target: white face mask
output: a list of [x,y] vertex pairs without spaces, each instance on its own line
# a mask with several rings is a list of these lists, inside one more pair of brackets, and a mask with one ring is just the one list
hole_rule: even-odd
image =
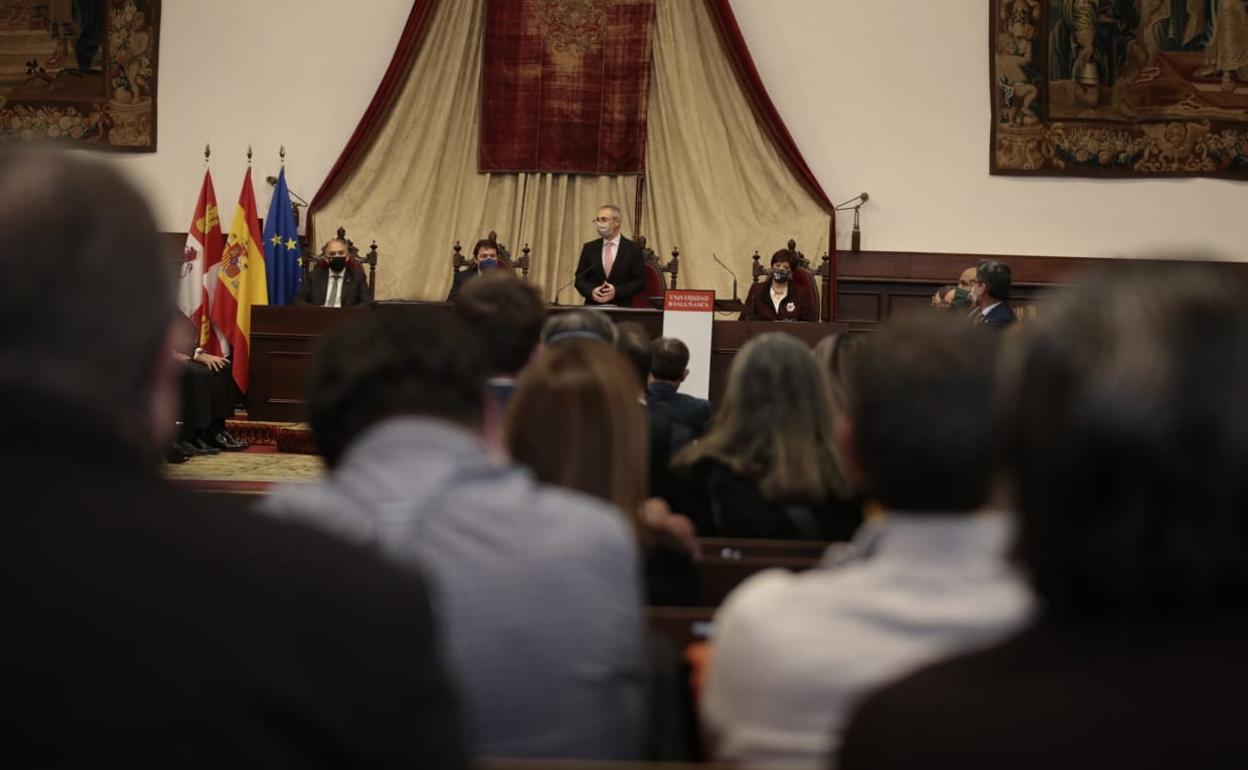
[[607,223],[597,222],[595,224],[597,233],[601,237],[606,238],[612,234],[612,223],[608,222]]

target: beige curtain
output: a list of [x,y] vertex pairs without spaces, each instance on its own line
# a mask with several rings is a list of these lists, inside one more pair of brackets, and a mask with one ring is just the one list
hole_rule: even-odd
[[816,267],[827,247],[830,219],[793,174],[757,120],[722,47],[705,4],[699,0],[658,0],[653,74],[648,121],[647,170],[642,227],[652,247],[665,257],[677,245],[681,253],[680,287],[716,290],[717,297],[731,297],[732,278],[711,259],[714,253],[738,275],[742,299],[748,290],[752,254],[758,249],[767,266],[770,256],[791,238]]
[[[624,212],[624,230],[631,233],[637,176],[576,176],[564,174],[478,174],[477,151],[480,110],[481,53],[485,11],[484,0],[443,0],[438,9],[403,90],[364,162],[315,217],[317,233],[332,233],[340,224],[357,243],[376,238],[381,256],[377,274],[377,298],[444,300],[450,287],[452,245],[459,239],[467,254],[473,243],[493,229],[516,257],[526,242],[533,248],[531,279],[548,299],[573,276],[581,244],[595,236],[591,220],[602,203],[616,203]],[[561,291],[559,300],[568,304],[582,301],[573,288]]]
[[[444,299],[449,289],[451,246],[459,239],[466,250],[492,228],[516,256],[526,242],[534,249],[531,279],[549,300],[572,279],[581,244],[594,236],[591,220],[600,204],[615,203],[624,213],[624,233],[637,234],[633,216],[637,177],[552,174],[479,174],[476,167],[485,0],[445,0],[439,6],[403,91],[363,163],[316,215],[317,233],[331,232],[341,224],[357,243],[377,239],[382,257],[377,274],[379,299]],[[731,279],[710,259],[713,252],[739,275],[743,297],[749,282],[750,256],[756,248],[767,258],[791,236],[813,262],[826,247],[829,219],[792,174],[755,119],[719,41],[704,3],[697,0],[658,0],[648,132],[646,195],[641,231],[664,259],[677,246],[682,253],[680,285],[685,288],[714,288],[720,297],[731,296]],[[580,303],[574,288],[564,288],[558,295],[562,303]]]

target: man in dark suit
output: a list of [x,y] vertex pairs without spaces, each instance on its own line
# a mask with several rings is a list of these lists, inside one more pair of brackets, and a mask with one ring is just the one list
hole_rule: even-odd
[[585,305],[605,305],[628,306],[635,295],[642,291],[645,285],[645,265],[643,253],[638,244],[620,235],[621,221],[621,210],[613,205],[604,205],[599,210],[594,222],[600,237],[584,244],[578,263],[575,278],[576,289],[585,299]]
[[362,271],[349,260],[348,246],[344,240],[332,239],[325,244],[322,255],[301,285],[294,299],[296,305],[316,305],[330,307],[346,307],[369,303],[373,299]]
[[1012,285],[1012,271],[1008,264],[995,260],[983,260],[977,264],[975,279],[972,284],[971,294],[976,306],[970,315],[973,324],[1001,329],[1016,321],[1009,303]]
[[[103,164],[12,146],[0,150],[0,230],[23,246],[0,254],[0,305],[5,333],[0,340],[0,484],[11,494],[0,512],[0,600],[6,629],[0,642],[0,730],[6,753],[41,767],[303,768],[308,767],[467,767],[461,727],[435,639],[428,590],[417,573],[384,565],[372,554],[303,527],[263,518],[222,497],[183,492],[161,479],[153,467],[162,447],[169,446],[177,413],[177,365],[169,350],[180,348],[187,324],[174,305],[166,253],[143,200]],[[56,281],[30,270],[31,261],[57,266]]]
[[468,282],[483,273],[487,273],[505,265],[499,260],[498,245],[495,241],[488,239],[481,239],[474,244],[472,263],[467,269],[454,272],[452,284],[446,302],[453,302]]
[[664,337],[654,341],[651,347],[650,381],[647,390],[647,402],[654,409],[667,416],[675,422],[689,428],[695,438],[705,433],[711,418],[711,406],[708,400],[680,393],[678,389],[688,373],[689,349],[680,339]]

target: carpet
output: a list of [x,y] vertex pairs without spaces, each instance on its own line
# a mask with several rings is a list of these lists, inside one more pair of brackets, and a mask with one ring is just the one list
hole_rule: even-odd
[[321,458],[313,455],[278,452],[269,447],[254,447],[246,451],[194,457],[181,465],[162,465],[165,476],[179,485],[199,491],[231,492],[256,494],[266,492],[274,483],[313,482],[322,478],[326,470]]

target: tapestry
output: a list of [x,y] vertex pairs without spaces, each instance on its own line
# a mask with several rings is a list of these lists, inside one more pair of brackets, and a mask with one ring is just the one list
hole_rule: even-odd
[[483,172],[546,172],[600,174],[640,173],[644,168],[647,108],[651,69],[654,0],[487,0],[484,44],[482,114],[479,144],[479,169]]
[[1113,177],[1200,176],[1248,179],[1248,0],[990,0],[993,108],[991,170],[994,174]]
[[160,0],[0,0],[0,140],[55,140],[86,148],[152,152],[156,151],[156,83]]

